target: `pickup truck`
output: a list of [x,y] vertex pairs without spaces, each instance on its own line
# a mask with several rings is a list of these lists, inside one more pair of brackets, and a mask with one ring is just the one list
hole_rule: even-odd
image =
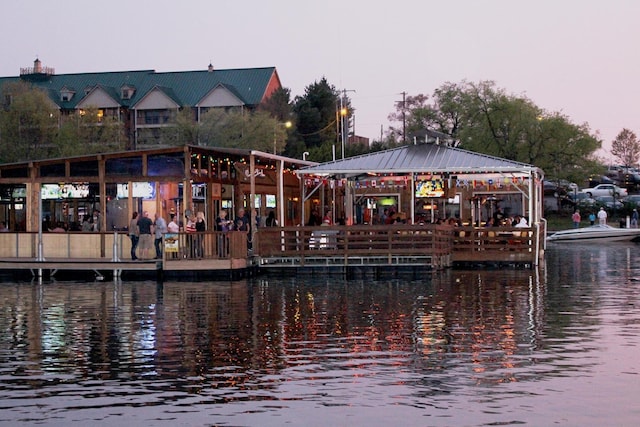
[[628,194],[626,189],[617,186],[613,184],[599,184],[594,187],[581,190],[581,193],[585,193],[591,198],[602,196],[609,196],[626,197]]

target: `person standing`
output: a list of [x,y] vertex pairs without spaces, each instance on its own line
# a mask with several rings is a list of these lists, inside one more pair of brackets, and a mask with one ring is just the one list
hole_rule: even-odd
[[593,226],[595,224],[596,216],[594,212],[590,212],[589,217],[590,225]]
[[630,224],[632,228],[638,228],[638,224],[639,216],[638,212],[636,208],[634,208],[632,212],[631,220]]
[[222,258],[228,256],[228,237],[225,232],[232,230],[232,221],[227,219],[227,210],[220,210],[216,222],[215,228],[218,233],[218,257]]
[[92,227],[91,231],[97,232],[101,231],[101,221],[100,212],[96,209],[93,210],[92,223]]
[[138,245],[139,239],[138,216],[138,212],[133,212],[131,221],[130,222],[128,231],[131,242],[131,250],[130,252],[132,260],[137,260],[136,251]]
[[149,259],[150,255],[149,252],[153,244],[153,240],[151,232],[152,226],[153,224],[151,220],[147,211],[144,211],[141,218],[139,218],[137,223],[139,232],[139,251],[140,259]]
[[179,226],[175,219],[175,214],[171,214],[169,223],[167,226],[167,231],[170,233],[178,233],[179,231]]
[[198,258],[202,258],[204,254],[203,247],[204,233],[206,230],[206,222],[204,212],[199,211],[196,215],[195,228],[196,233],[195,239],[196,237],[195,248],[195,256]]
[[275,215],[273,210],[271,210],[268,215],[267,219],[266,220],[266,226],[269,227],[273,227],[278,225]]
[[246,232],[247,246],[248,250],[252,248],[252,231],[251,220],[248,213],[242,207],[238,211],[238,215],[236,219],[235,225],[235,230],[240,231]]
[[597,215],[599,222],[599,224],[604,225],[606,224],[607,220],[607,213],[604,208],[605,207],[601,207]]
[[572,220],[573,222],[574,228],[578,228],[580,227],[581,217],[579,210],[575,210],[575,211],[572,216]]
[[154,227],[155,231],[154,230],[155,238],[154,242],[156,257],[156,259],[162,259],[162,240],[165,233],[167,233],[167,225],[166,221],[160,214],[156,212],[155,217]]

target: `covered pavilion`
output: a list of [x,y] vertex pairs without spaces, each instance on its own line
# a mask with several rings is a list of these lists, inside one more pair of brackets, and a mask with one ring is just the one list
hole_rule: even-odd
[[[546,223],[543,216],[543,170],[532,165],[469,151],[436,142],[432,143],[416,143],[386,150],[301,168],[295,172],[303,181],[302,199],[307,201],[317,193],[326,194],[327,199],[321,203],[323,210],[330,211],[336,219],[344,216],[345,225],[360,224],[381,224],[381,218],[386,210],[394,211],[403,223],[412,224],[435,223],[453,219],[458,225],[478,228],[492,222],[496,217],[504,219],[503,225],[513,226],[505,220],[510,217],[525,217],[529,230],[535,231],[535,236],[544,236],[546,232]],[[543,251],[544,238],[538,238],[535,245],[536,256]],[[302,209],[310,209],[309,203],[304,203]],[[303,218],[307,218],[308,212],[303,211]]]
[[[305,201],[322,186],[343,190],[345,215],[354,224],[354,205],[360,196],[394,192],[404,195],[408,223],[417,223],[417,206],[425,199],[457,199],[460,206],[461,220],[473,219],[474,224],[483,219],[477,209],[478,203],[485,204],[501,196],[517,194],[522,200],[518,214],[526,217],[531,227],[543,221],[542,201],[543,193],[543,171],[535,166],[439,144],[419,143],[301,168],[295,172],[304,180],[303,195]],[[332,208],[337,209],[336,200],[331,200]]]

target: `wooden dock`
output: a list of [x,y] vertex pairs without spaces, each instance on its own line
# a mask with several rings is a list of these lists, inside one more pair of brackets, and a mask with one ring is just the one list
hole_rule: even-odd
[[[238,232],[218,233],[214,232],[192,233],[178,233],[171,236],[163,246],[162,258],[156,259],[132,260],[130,254],[130,240],[125,233],[80,233],[73,233],[0,233],[0,272],[5,273],[30,271],[33,277],[53,277],[62,272],[93,272],[96,277],[110,276],[115,277],[127,276],[146,277],[152,279],[170,277],[202,277],[239,278],[253,273],[253,267],[247,254],[247,233]],[[155,250],[151,250],[150,255],[155,255]]]
[[535,228],[497,227],[492,229],[473,227],[456,227],[429,224],[431,225],[408,225],[376,226],[368,225],[325,227],[292,227],[260,229],[254,252],[259,255],[259,270],[284,272],[288,269],[307,270],[312,272],[333,270],[347,273],[351,270],[364,268],[377,269],[404,269],[437,270],[450,267],[509,266],[521,268],[530,268],[538,264],[538,250],[544,242],[544,234]]
[[271,227],[259,229],[251,243],[246,232],[231,232],[176,233],[166,237],[161,259],[130,260],[130,239],[124,233],[48,233],[40,235],[33,233],[0,233],[0,272],[30,271],[33,277],[54,276],[61,271],[75,271],[92,272],[98,277],[110,276],[119,277],[131,275],[162,279],[168,277],[184,278],[210,277],[236,279],[260,273],[293,274],[307,273],[370,274],[376,275],[393,271],[425,272],[454,267],[503,266],[530,268],[539,263],[536,257],[544,235],[537,229],[456,227],[444,225],[404,225],[382,226],[360,225],[327,227]]

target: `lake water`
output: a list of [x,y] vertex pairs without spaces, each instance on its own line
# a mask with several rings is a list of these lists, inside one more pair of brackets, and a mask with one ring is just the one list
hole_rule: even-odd
[[420,280],[348,281],[335,277],[261,278],[238,282],[90,282],[0,283],[0,425],[7,426],[424,426],[636,426],[640,415],[640,245],[622,243],[605,246],[549,245],[544,264],[538,270],[450,271],[429,275]]

